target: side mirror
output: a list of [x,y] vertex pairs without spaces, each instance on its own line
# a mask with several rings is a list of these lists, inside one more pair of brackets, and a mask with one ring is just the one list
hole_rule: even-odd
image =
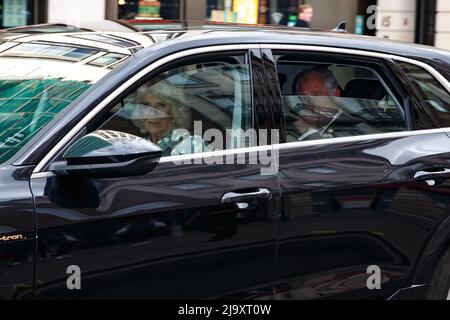
[[150,172],[157,164],[162,155],[162,151],[160,147],[145,139],[129,134],[111,130],[98,130],[83,137],[70,146],[63,156],[64,161],[55,162],[50,165],[50,170],[58,175],[75,175],[89,177],[108,178],[123,177],[141,175]]

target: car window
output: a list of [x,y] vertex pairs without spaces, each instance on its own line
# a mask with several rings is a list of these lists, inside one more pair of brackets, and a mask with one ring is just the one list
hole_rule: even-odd
[[399,62],[399,64],[415,87],[416,90],[421,96],[435,116],[436,119],[441,127],[450,127],[450,96],[448,91],[428,72],[420,67],[403,62]]
[[302,61],[292,56],[279,56],[278,63],[278,73],[283,99],[283,104],[288,142],[313,140],[403,131],[407,130],[404,110],[387,88],[379,75],[369,67]]
[[111,111],[112,115],[99,129],[106,130],[112,130],[132,134],[149,140],[162,148],[164,156],[178,155],[221,150],[254,145],[254,141],[242,139],[245,135],[245,130],[252,128],[252,111],[250,73],[245,56],[235,56],[222,60],[182,65],[164,72],[142,85],[126,97]]

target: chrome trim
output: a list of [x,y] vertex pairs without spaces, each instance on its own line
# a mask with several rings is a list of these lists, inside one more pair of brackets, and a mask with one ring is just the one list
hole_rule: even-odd
[[[265,146],[251,147],[214,151],[200,153],[181,155],[167,156],[160,159],[159,163],[178,163],[183,164],[183,162],[187,162],[196,164],[195,160],[200,159],[202,164],[204,158],[211,158],[244,153],[256,153],[270,150],[272,153],[273,147],[272,145],[263,145]],[[48,178],[57,176],[55,173],[46,171],[42,172],[32,173],[31,178],[32,179]]]
[[236,149],[223,150],[192,154],[169,156],[161,158],[160,163],[177,162],[181,162],[185,160],[191,160],[235,154],[244,153],[251,153],[272,150],[272,151],[287,150],[296,148],[344,143],[353,142],[358,142],[368,140],[374,140],[396,138],[401,138],[428,134],[441,133],[450,133],[450,128],[441,128],[437,129],[432,129],[412,131],[397,132],[355,136],[347,137],[341,137],[326,139],[307,141],[302,141],[285,143],[281,143],[270,145],[251,147]]
[[304,147],[324,145],[331,144],[346,143],[351,142],[358,142],[366,140],[374,140],[396,138],[400,138],[421,135],[437,133],[444,133],[450,132],[450,128],[440,128],[438,129],[432,129],[412,131],[385,133],[374,134],[368,135],[364,135],[345,137],[341,137],[326,139],[307,141],[291,142],[279,144],[274,144],[273,146],[275,150],[287,150],[300,147]]
[[[424,180],[428,181],[429,179],[432,180],[434,176],[435,177],[443,176],[443,178],[448,177],[450,173],[450,169],[446,168],[443,169],[439,171],[429,171],[425,170],[417,171],[414,175],[413,177],[415,181],[416,180],[423,181]],[[433,176],[428,179],[425,178],[431,176]]]
[[398,56],[394,57],[394,60],[405,62],[422,68],[429,72],[435,79],[437,79],[440,84],[444,86],[444,87],[450,95],[450,82],[435,69],[429,65],[420,61],[415,60],[413,59],[402,57],[396,57]]
[[51,172],[39,172],[37,173],[32,173],[30,179],[35,179],[46,178],[55,177],[56,175],[55,173]]
[[[450,128],[444,128],[440,129],[432,129],[415,131],[411,131],[366,135],[347,137],[342,137],[319,140],[294,142],[277,144],[243,148],[207,152],[191,154],[170,156],[164,157],[160,159],[159,163],[182,163],[183,161],[194,160],[189,162],[195,164],[195,159],[200,159],[245,153],[253,153],[265,151],[278,152],[281,150],[288,150],[296,148],[344,143],[354,142],[358,142],[366,140],[372,140],[396,138],[401,138],[420,135],[439,133],[450,133]],[[32,174],[31,179],[47,178],[57,176],[52,172],[39,172]]]
[[272,197],[272,193],[269,189],[265,188],[258,188],[258,190],[253,192],[243,193],[233,192],[229,192],[224,194],[221,199],[221,204],[235,204],[239,205],[241,203],[245,203],[254,200],[270,200]]
[[394,55],[383,53],[353,49],[348,49],[335,47],[319,46],[315,45],[283,44],[261,44],[261,49],[284,50],[289,50],[312,51],[319,51],[329,53],[341,53],[357,55],[362,55],[368,57],[377,57],[387,59],[391,59]]
[[62,138],[38,164],[33,171],[33,173],[40,172],[57,153],[59,149],[63,147],[67,143],[99,112],[118,96],[127,89],[144,76],[159,67],[167,63],[187,56],[209,52],[224,51],[259,49],[259,44],[248,44],[246,45],[233,45],[215,46],[192,49],[176,53],[163,58],[151,64],[139,72],[130,79],[124,83],[105,99],[101,102],[85,117]]
[[244,148],[223,150],[206,152],[200,153],[180,155],[162,157],[158,163],[178,162],[182,162],[187,160],[191,160],[209,158],[224,156],[229,155],[233,155],[243,153],[253,153],[271,150],[273,149],[273,145],[265,145],[261,146],[249,147]]
[[[41,172],[47,164],[57,153],[63,146],[67,143],[99,112],[124,91],[148,73],[167,63],[177,59],[192,55],[210,52],[238,50],[261,49],[316,51],[335,53],[342,53],[402,61],[416,65],[425,69],[434,75],[439,75],[438,79],[450,93],[450,85],[448,81],[433,68],[421,62],[411,59],[399,56],[375,52],[370,52],[361,50],[337,48],[322,46],[296,45],[268,44],[244,44],[242,45],[223,45],[204,47],[178,52],[156,61],[139,72],[119,87],[103,101],[99,103],[96,107],[63,137],[38,164],[33,171],[33,174]],[[380,139],[401,137],[439,132],[448,132],[450,128],[445,129],[436,129],[417,131],[410,131],[391,133],[387,133],[350,137],[334,138],[325,140],[297,142],[274,145],[279,150],[294,148],[294,147],[358,141],[372,139]],[[245,148],[240,151],[236,149],[188,155],[164,157],[160,162],[181,161],[187,159],[191,159],[208,157],[240,152],[250,152]],[[266,146],[254,147],[256,151],[261,151],[267,149],[267,145]]]
[[420,284],[418,285],[412,285],[408,287],[397,290],[397,291],[386,299],[387,300],[391,300],[396,299],[397,296],[403,292],[408,290],[415,289],[421,287],[425,287],[428,285],[424,284]]
[[368,57],[373,57],[400,61],[412,64],[422,68],[426,70],[434,76],[446,89],[450,94],[450,82],[437,71],[437,70],[423,62],[417,60],[396,55],[376,52],[372,52],[354,49],[348,49],[332,47],[302,45],[265,44],[261,44],[261,49],[284,50],[290,50],[313,51],[318,51],[330,53],[340,53],[356,55],[360,55]]

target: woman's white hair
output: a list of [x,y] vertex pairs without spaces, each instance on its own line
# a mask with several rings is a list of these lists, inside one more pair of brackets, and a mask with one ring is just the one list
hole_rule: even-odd
[[140,102],[145,100],[145,96],[149,94],[153,95],[165,103],[171,106],[171,110],[174,123],[174,129],[185,129],[189,130],[192,126],[192,115],[190,110],[183,101],[179,101],[184,98],[179,89],[175,86],[171,84],[166,80],[162,80],[154,84],[148,85],[144,85],[138,88],[136,92],[135,101]]

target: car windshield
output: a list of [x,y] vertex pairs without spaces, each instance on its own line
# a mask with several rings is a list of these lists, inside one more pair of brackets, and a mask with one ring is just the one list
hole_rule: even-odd
[[19,44],[12,47],[7,43],[11,48],[1,51],[0,56],[0,164],[5,163],[34,136],[87,89],[113,69],[103,64],[97,64],[91,63],[95,58],[99,59],[102,55],[101,51],[83,49],[53,44]]

